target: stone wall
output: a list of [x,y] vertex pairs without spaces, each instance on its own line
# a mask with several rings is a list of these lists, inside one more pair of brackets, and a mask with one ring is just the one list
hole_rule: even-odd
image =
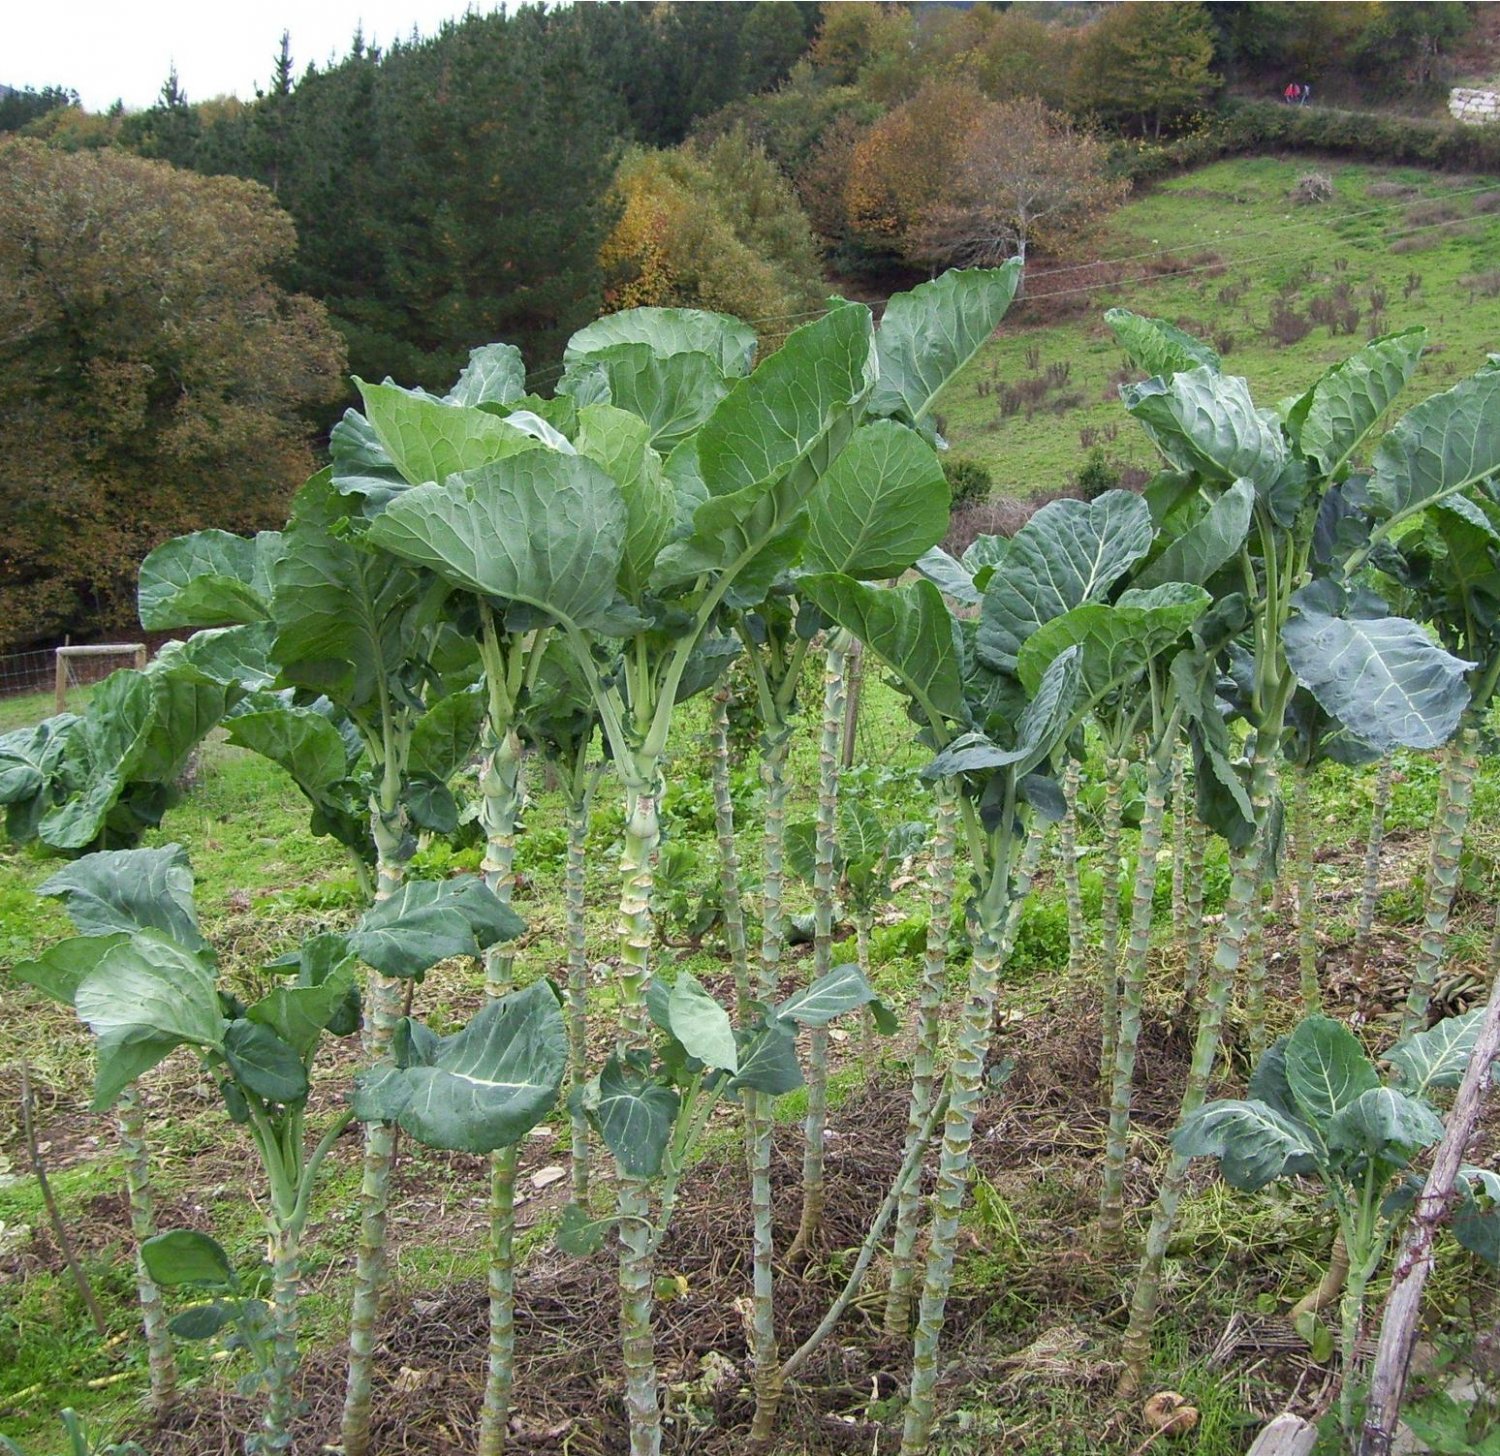
[[1493,124],[1500,120],[1500,92],[1468,88],[1454,88],[1450,91],[1449,104],[1450,115],[1464,124],[1479,125]]

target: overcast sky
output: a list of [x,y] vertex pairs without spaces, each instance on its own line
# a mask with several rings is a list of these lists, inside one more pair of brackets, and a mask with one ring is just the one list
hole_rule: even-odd
[[0,83],[19,88],[58,85],[75,89],[88,110],[104,110],[118,98],[131,110],[151,105],[174,62],[182,85],[192,102],[231,92],[246,100],[269,78],[283,29],[290,32],[295,72],[345,54],[356,27],[362,25],[367,44],[407,38],[414,25],[424,36],[433,34],[444,19],[461,17],[468,8],[487,14],[498,6],[490,0],[398,0],[41,0],[34,4],[8,6],[0,46]]

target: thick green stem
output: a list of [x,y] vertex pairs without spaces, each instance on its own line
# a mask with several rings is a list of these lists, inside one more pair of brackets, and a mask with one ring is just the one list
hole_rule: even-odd
[[1081,978],[1086,954],[1086,925],[1083,908],[1078,855],[1078,799],[1080,772],[1077,760],[1069,757],[1064,773],[1063,787],[1067,808],[1059,825],[1058,849],[1066,906],[1069,942],[1069,983]]
[[[752,1441],[765,1442],[779,1397],[781,1385],[774,1317],[771,1163],[774,1101],[768,1094],[753,1092],[746,1095],[746,1131],[751,1190],[752,1226],[752,1380],[756,1396],[756,1412],[752,1424]],[[766,792],[763,851],[762,941],[755,989],[756,999],[769,1006],[777,999],[784,942],[784,861],[787,792],[786,765],[791,733],[782,725],[768,732],[762,749],[761,770]]]
[[505,1447],[514,1377],[514,1254],[516,1178],[519,1154],[515,1144],[498,1149],[491,1158],[489,1293],[490,1321],[487,1370],[477,1448],[480,1456],[500,1456]]
[[1266,991],[1267,987],[1266,927],[1274,908],[1274,889],[1267,852],[1263,855],[1260,867],[1261,879],[1252,916],[1249,922],[1244,957],[1249,1048],[1252,1062],[1257,1062],[1269,1043]]
[[1167,786],[1172,770],[1170,757],[1162,753],[1149,766],[1133,892],[1129,941],[1124,960],[1118,1033],[1112,1083],[1109,1124],[1101,1196],[1100,1231],[1102,1244],[1109,1249],[1118,1249],[1123,1237],[1124,1187],[1134,1072],[1139,1039],[1146,967],[1149,954],[1158,859],[1164,830]]
[[[370,1446],[372,1379],[376,1324],[388,1268],[387,1239],[388,1187],[395,1132],[393,1123],[366,1122],[361,1192],[361,1215],[349,1333],[350,1357],[341,1435],[345,1456],[367,1456]],[[372,830],[377,852],[376,903],[396,894],[404,881],[408,840],[403,818],[390,785],[372,808]],[[402,1006],[403,983],[372,970],[367,981],[363,1011],[364,1060],[372,1066],[388,1056]]]
[[914,1339],[912,1376],[901,1447],[902,1456],[923,1456],[934,1421],[940,1340],[953,1273],[961,1210],[969,1179],[974,1128],[983,1095],[984,1064],[988,1053],[1004,953],[1002,940],[1006,906],[985,906],[975,935],[968,991],[963,1009],[957,1047],[948,1078],[950,1101],[945,1121],[927,1259]]
[[660,842],[659,788],[653,763],[650,778],[627,788],[625,836],[621,862],[621,887],[619,921],[620,957],[618,980],[620,997],[618,1040],[621,1051],[644,1049],[650,1045],[650,1027],[646,998],[650,982],[650,955],[654,930],[652,913],[653,867]]
[[[952,780],[942,779],[935,786],[935,820],[928,880],[929,921],[917,1010],[917,1040],[914,1055],[905,1152],[909,1157],[931,1106],[942,1032],[942,1010],[947,991],[947,960],[955,880],[955,856],[958,821],[958,797]],[[919,1176],[911,1177],[899,1195],[891,1257],[891,1277],[883,1322],[888,1334],[904,1337],[909,1329],[915,1270],[915,1249],[919,1233],[922,1202]]]
[[[586,922],[586,864],[591,792],[590,784],[581,796],[570,799],[567,810],[567,856],[565,874],[567,969],[566,996],[570,1070],[569,1085],[575,1091],[588,1081],[588,999],[590,970],[587,957]],[[580,1110],[571,1113],[571,1188],[574,1201],[584,1205],[588,1195],[590,1175],[590,1133],[586,1115]]]
[[1123,790],[1128,763],[1123,757],[1111,754],[1106,761],[1105,796],[1100,867],[1102,891],[1101,906],[1101,957],[1099,970],[1101,989],[1101,1077],[1107,1081],[1112,1075],[1118,1031],[1119,973],[1119,901],[1123,804]]
[[750,987],[746,930],[740,891],[740,869],[736,843],[734,813],[730,780],[728,704],[732,690],[726,685],[713,694],[710,724],[710,764],[720,865],[720,887],[726,938],[736,993],[738,1019],[743,1026],[749,1019]]
[[1188,829],[1186,879],[1186,922],[1184,934],[1184,995],[1190,1005],[1196,994],[1203,967],[1203,942],[1204,881],[1208,831],[1195,812],[1189,816]]
[[177,1375],[173,1345],[159,1288],[149,1274],[140,1253],[141,1245],[157,1233],[145,1130],[144,1109],[138,1087],[133,1083],[122,1093],[115,1107],[124,1162],[132,1232],[136,1246],[136,1281],[147,1352],[150,1383],[150,1406],[158,1416],[170,1408],[175,1398]]
[[1173,849],[1171,863],[1171,899],[1174,933],[1179,938],[1183,935],[1187,921],[1186,880],[1185,876],[1188,835],[1187,775],[1184,752],[1175,754],[1172,772],[1171,799],[1173,814]]
[[1321,988],[1318,963],[1314,836],[1310,789],[1310,770],[1305,764],[1294,768],[1292,779],[1291,810],[1293,820],[1292,841],[1297,900],[1299,966],[1304,1014],[1313,1014],[1321,1010]]
[[[507,905],[511,901],[515,885],[514,864],[517,824],[523,800],[523,754],[519,736],[513,727],[496,736],[480,779],[482,825],[485,832],[485,850],[480,869],[486,885]],[[490,998],[502,997],[514,989],[513,972],[515,954],[512,941],[498,943],[485,952],[485,990]]]
[[620,1248],[619,1283],[621,1298],[620,1318],[625,1381],[625,1402],[629,1426],[630,1456],[660,1456],[662,1427],[656,1375],[653,1318],[654,1280],[654,1253],[649,1216],[649,1185],[645,1179],[621,1176],[617,1198]]
[[[832,967],[832,941],[835,910],[837,810],[841,763],[840,744],[846,706],[847,635],[841,631],[832,634],[825,649],[823,710],[819,746],[819,783],[815,836],[813,980],[827,973]],[[826,1027],[810,1030],[802,1176],[802,1204],[797,1233],[788,1252],[789,1263],[805,1255],[819,1231],[825,1199],[824,1146],[826,1128],[829,1037]]]
[[272,1272],[271,1314],[273,1349],[269,1378],[269,1392],[262,1427],[265,1436],[260,1448],[272,1451],[291,1450],[289,1426],[293,1413],[292,1382],[298,1362],[297,1333],[297,1306],[300,1278],[300,1229],[278,1218],[270,1233],[269,1256]]
[[[654,1250],[650,1219],[650,1182],[645,1178],[623,1174],[618,1178],[620,1321],[631,1456],[660,1456],[662,1423],[654,1354]],[[637,766],[637,777],[627,790],[625,840],[621,863],[619,1005],[618,1048],[622,1053],[647,1049],[651,1042],[646,999],[650,981],[650,954],[654,932],[651,908],[653,859],[660,841],[658,763],[652,759]]]
[[[478,1441],[479,1456],[500,1456],[505,1444],[514,1368],[514,1203],[517,1150],[511,1145],[491,1153],[490,1239],[488,1277],[489,1291],[489,1348]],[[482,797],[481,816],[487,839],[481,869],[486,884],[503,903],[511,903],[515,885],[514,863],[517,825],[523,801],[523,752],[516,728],[491,723],[492,746],[480,783]],[[514,942],[501,942],[487,949],[484,959],[486,996],[501,999],[514,989]]]
[[1375,913],[1380,887],[1380,868],[1385,818],[1389,805],[1395,770],[1394,755],[1389,755],[1380,762],[1374,786],[1369,829],[1364,857],[1361,893],[1351,957],[1351,970],[1356,977],[1363,971],[1373,933]]
[[1401,1036],[1426,1028],[1428,1009],[1436,979],[1446,955],[1451,910],[1458,885],[1463,844],[1468,824],[1477,769],[1477,731],[1466,722],[1445,750],[1443,769],[1446,786],[1433,829],[1426,882],[1423,924],[1409,997],[1403,1013]]
[[[1237,973],[1244,958],[1251,923],[1260,912],[1264,844],[1262,830],[1251,844],[1232,853],[1231,882],[1220,938],[1201,1005],[1193,1053],[1177,1125],[1204,1103],[1219,1051],[1221,1026]],[[1186,1182],[1189,1159],[1173,1149],[1164,1170],[1131,1304],[1129,1320],[1121,1351],[1125,1369],[1118,1384],[1122,1395],[1138,1390],[1149,1360],[1151,1334],[1159,1301],[1161,1272]],[[1258,826],[1269,823],[1273,780],[1264,754],[1255,755],[1251,798]]]

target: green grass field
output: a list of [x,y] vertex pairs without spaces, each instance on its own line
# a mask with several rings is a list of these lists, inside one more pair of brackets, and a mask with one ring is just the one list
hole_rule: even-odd
[[[1043,264],[1032,271],[1033,291],[1073,290],[1088,310],[1061,323],[1034,324],[1035,310],[1021,309],[939,401],[952,450],[990,467],[998,494],[1022,495],[1066,485],[1095,443],[1116,463],[1154,469],[1152,448],[1118,402],[1118,383],[1136,377],[1102,319],[1113,305],[1172,320],[1218,347],[1227,372],[1244,375],[1262,406],[1305,390],[1326,368],[1353,353],[1372,335],[1423,323],[1429,330],[1429,350],[1404,399],[1408,405],[1476,370],[1500,340],[1500,179],[1440,175],[1415,169],[1258,158],[1223,162],[1167,181],[1120,209],[1090,255],[1116,263],[1121,281],[1105,286]],[[1037,402],[1003,414],[1002,389],[1048,373],[1057,380]],[[1333,197],[1324,203],[1294,204],[1290,192],[1309,172],[1321,172],[1333,182]],[[1311,325],[1302,339],[1283,345],[1270,334],[1272,315],[1279,309]]]

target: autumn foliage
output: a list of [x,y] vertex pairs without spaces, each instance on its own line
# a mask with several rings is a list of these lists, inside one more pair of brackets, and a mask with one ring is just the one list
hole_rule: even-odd
[[0,556],[0,643],[19,644],[71,632],[89,634],[129,626],[134,617],[134,579],[139,560],[156,544],[182,532],[210,526],[241,532],[281,524],[292,490],[315,468],[306,413],[339,394],[345,355],[321,304],[281,291],[271,274],[296,246],[292,222],[260,185],[229,178],[203,178],[114,151],[65,153],[25,139],[0,144],[0,346],[0,509],[7,524]]

